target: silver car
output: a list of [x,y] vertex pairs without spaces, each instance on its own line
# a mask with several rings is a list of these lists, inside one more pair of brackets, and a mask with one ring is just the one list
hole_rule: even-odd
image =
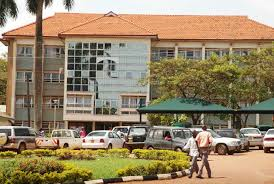
[[245,135],[244,136],[248,137],[248,140],[250,144],[250,147],[253,147],[258,146],[261,151],[263,148],[263,136],[260,131],[259,129],[255,128],[242,128],[240,131],[240,132]]
[[160,126],[156,126],[152,128],[151,128],[147,136],[145,143],[145,148],[148,149],[161,149],[168,150],[183,151],[183,147],[184,147],[188,140],[192,135],[191,131],[189,129],[176,127]]
[[13,150],[18,152],[19,153],[27,149],[35,149],[36,147],[36,140],[35,142],[36,135],[35,131],[31,128],[30,127],[16,126],[1,126],[0,129],[0,150]]

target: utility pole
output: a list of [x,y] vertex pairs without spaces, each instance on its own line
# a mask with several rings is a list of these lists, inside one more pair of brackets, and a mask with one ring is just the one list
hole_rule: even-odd
[[28,123],[28,127],[31,127],[30,112],[31,103],[29,102],[31,101],[30,98],[29,83],[29,75],[25,75],[27,76],[27,101],[28,99],[27,107],[27,111]]

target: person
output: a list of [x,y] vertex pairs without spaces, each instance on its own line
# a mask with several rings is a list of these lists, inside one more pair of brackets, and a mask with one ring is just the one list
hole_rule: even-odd
[[185,145],[183,149],[185,150],[185,151],[189,149],[189,154],[191,157],[191,162],[190,173],[188,177],[191,178],[192,178],[193,172],[196,172],[198,175],[199,168],[197,163],[197,159],[199,155],[199,152],[197,143],[195,139],[197,135],[197,131],[194,130],[192,134],[192,136],[188,141],[186,145]]
[[166,130],[164,139],[168,141],[171,141],[172,139],[172,138],[169,131],[167,131]]
[[198,147],[200,151],[200,153],[202,157],[202,164],[197,176],[195,177],[199,178],[203,178],[202,176],[203,168],[205,167],[207,171],[208,177],[209,178],[211,178],[211,171],[210,166],[208,160],[208,155],[210,147],[210,145],[212,142],[213,141],[211,133],[207,131],[207,127],[205,124],[202,128],[202,132],[201,132],[197,135],[196,140],[198,144]]
[[83,138],[87,136],[85,135],[87,135],[85,130],[83,126],[80,132],[80,137]]
[[39,137],[45,137],[45,133],[41,127],[39,130]]

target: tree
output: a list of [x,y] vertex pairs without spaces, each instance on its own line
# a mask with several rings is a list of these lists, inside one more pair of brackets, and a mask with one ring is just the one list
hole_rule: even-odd
[[[267,49],[262,49],[258,52],[253,52],[249,55],[245,56],[234,56],[233,59],[234,63],[238,65],[238,67],[242,69],[242,73],[238,80],[233,83],[230,90],[231,98],[231,107],[235,109],[240,109],[242,104],[248,105],[252,105],[256,103],[267,99],[273,97],[274,89],[274,48]],[[244,114],[238,117],[241,121],[241,126],[246,127],[247,122],[248,118],[248,114]]]
[[[43,59],[42,61],[43,55],[43,29],[42,31],[43,26],[42,21],[43,10],[44,6],[46,8],[52,5],[53,1],[54,0],[27,0],[26,2],[28,11],[33,14],[36,15],[36,20],[35,41],[35,55],[33,68],[34,72],[34,98],[35,120],[35,128],[38,129],[41,127],[42,123],[42,111],[43,93],[42,95],[43,87]],[[74,0],[63,0],[63,3],[66,9],[69,10],[71,9],[74,3]]]
[[6,24],[8,16],[9,17],[16,18],[18,13],[18,9],[16,4],[15,1],[16,0],[0,0],[0,27],[2,27]]
[[3,104],[5,104],[6,100],[6,94],[7,78],[7,61],[5,56],[1,57],[0,58],[0,105]]
[[[218,58],[216,55],[207,60],[201,60],[197,61],[189,60],[181,58],[175,59],[165,59],[159,62],[149,62],[150,76],[147,77],[147,82],[149,82],[152,86],[157,88],[161,96],[165,96],[171,98],[175,97],[194,98],[198,98],[206,100],[212,102],[217,99],[221,100],[220,102],[226,101],[229,97],[228,92],[230,83],[233,83],[239,76],[241,71],[237,67],[237,65],[230,63],[230,58],[228,57]],[[191,114],[193,124],[197,124],[200,118],[201,114]]]

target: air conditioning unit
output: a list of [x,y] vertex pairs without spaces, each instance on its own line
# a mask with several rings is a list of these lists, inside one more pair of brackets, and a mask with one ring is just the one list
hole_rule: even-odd
[[110,77],[114,78],[118,78],[119,76],[118,77],[118,72],[116,71],[110,71]]

